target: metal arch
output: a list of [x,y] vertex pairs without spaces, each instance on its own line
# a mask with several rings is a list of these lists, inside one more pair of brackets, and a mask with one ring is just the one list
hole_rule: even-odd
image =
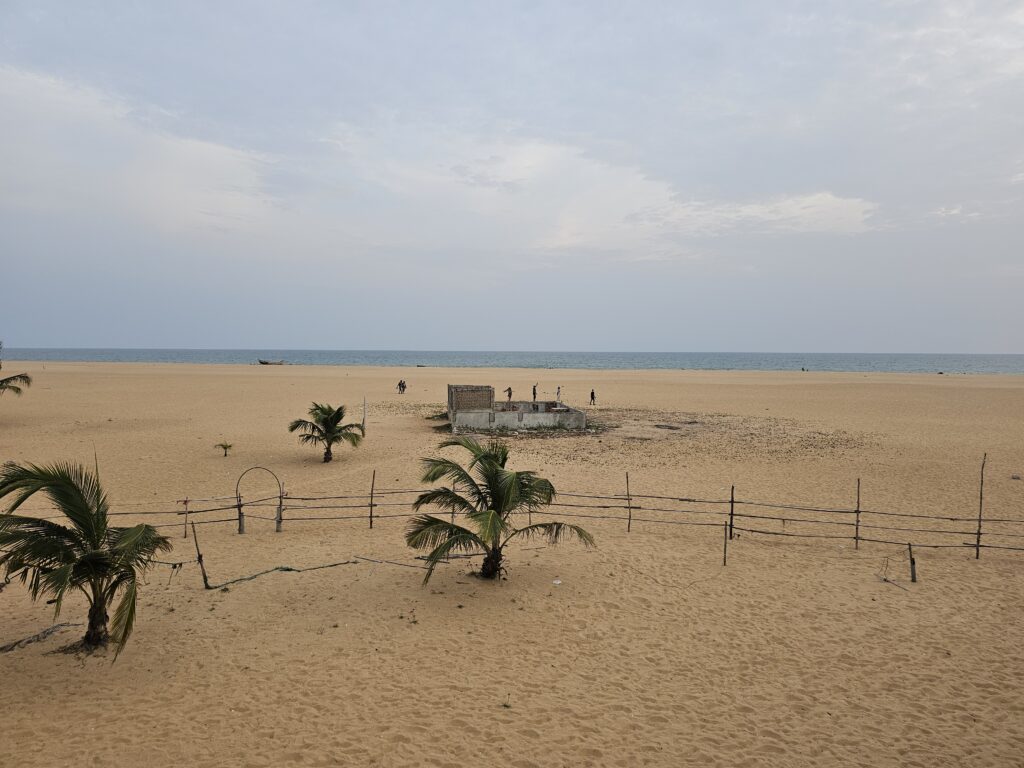
[[245,475],[254,470],[262,470],[267,472],[272,475],[279,487],[279,496],[283,496],[284,491],[282,482],[278,476],[271,470],[262,466],[253,466],[243,472],[239,477],[236,483],[236,500],[240,500],[240,484]]

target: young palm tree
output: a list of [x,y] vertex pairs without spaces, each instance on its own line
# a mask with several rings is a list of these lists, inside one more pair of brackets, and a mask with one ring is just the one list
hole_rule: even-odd
[[[513,523],[513,514],[537,511],[552,501],[556,492],[551,482],[529,471],[514,472],[505,468],[509,454],[509,445],[495,439],[483,446],[472,438],[460,437],[441,442],[440,448],[459,446],[470,452],[471,459],[465,467],[454,461],[442,458],[425,458],[423,482],[448,481],[453,487],[439,487],[421,494],[413,504],[415,511],[426,505],[434,505],[452,514],[451,521],[428,515],[412,518],[406,534],[406,542],[411,548],[431,550],[426,559],[428,566],[424,582],[429,581],[437,564],[453,552],[484,553],[484,558],[479,576],[492,580],[501,574],[504,547],[514,539],[529,539],[540,536],[554,544],[573,536],[588,547],[595,546],[594,538],[579,526],[558,522],[539,523],[516,529]],[[468,528],[453,522],[456,513],[464,514],[470,523]]]
[[[23,465],[7,462],[0,470],[0,498],[13,494],[13,502],[7,512],[0,515],[0,564],[8,578],[16,576],[27,584],[33,600],[43,596],[53,596],[57,616],[67,594],[76,588],[84,593],[89,603],[88,626],[82,643],[89,648],[105,645],[111,637],[118,646],[117,655],[122,650],[134,627],[139,579],[157,552],[171,550],[171,542],[149,525],[142,524],[127,528],[110,526],[108,519],[109,504],[96,474],[78,465],[59,463],[48,466]],[[31,496],[41,490],[71,524],[63,526],[55,521],[15,514],[16,509]],[[121,597],[113,617],[112,632],[108,632],[108,608],[120,591]]]
[[222,442],[214,445],[216,447],[222,449],[224,457],[228,457],[228,451],[234,446],[231,444],[226,442]]
[[32,379],[30,375],[23,373],[4,378],[0,378],[0,395],[7,391],[9,391],[16,395],[22,395],[22,386],[27,387],[32,384]]
[[332,447],[344,441],[356,448],[366,434],[362,425],[356,423],[342,424],[346,413],[344,405],[334,408],[328,404],[319,404],[314,402],[308,412],[310,419],[298,419],[290,423],[288,427],[289,432],[301,431],[300,443],[324,446],[323,463],[331,462],[333,458]]

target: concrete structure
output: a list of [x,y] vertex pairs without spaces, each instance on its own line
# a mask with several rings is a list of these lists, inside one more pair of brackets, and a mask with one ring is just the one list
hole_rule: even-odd
[[586,426],[586,416],[584,412],[554,401],[526,401],[494,402],[494,387],[474,385],[448,385],[448,414],[453,432],[506,430],[511,431],[534,429],[553,429],[584,430]]

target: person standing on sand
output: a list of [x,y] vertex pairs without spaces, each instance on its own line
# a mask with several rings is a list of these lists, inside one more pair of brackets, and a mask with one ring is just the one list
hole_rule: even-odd
[[536,402],[537,398],[537,384],[536,382],[533,386],[532,391],[532,396],[533,402]]
[[556,390],[556,402],[560,404],[560,396],[561,388],[559,385]]
[[590,395],[590,405],[596,405],[596,396],[595,391],[596,390],[592,389]]
[[507,394],[508,398],[508,402],[511,404],[513,391],[511,387],[509,387],[503,391]]

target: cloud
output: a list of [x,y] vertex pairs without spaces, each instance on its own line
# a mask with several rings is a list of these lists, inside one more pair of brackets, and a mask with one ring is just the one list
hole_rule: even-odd
[[651,177],[633,166],[605,161],[569,144],[515,136],[483,137],[418,126],[407,134],[393,126],[366,132],[345,124],[326,142],[338,150],[338,159],[364,181],[407,201],[409,209],[429,211],[430,225],[405,228],[394,245],[410,246],[414,238],[442,248],[444,238],[458,238],[465,247],[494,248],[496,233],[503,245],[539,255],[556,251],[590,251],[595,257],[615,255],[636,260],[667,260],[671,254],[692,252],[682,246],[686,241],[732,234],[854,233],[866,231],[877,204],[862,199],[842,197],[828,191],[776,195],[762,200],[717,200],[685,199],[673,184]]
[[91,87],[11,67],[0,67],[0,103],[5,104],[0,123],[0,162],[5,178],[0,188],[0,207],[58,216],[89,217],[111,225],[133,222],[165,235],[258,227],[277,204],[263,190],[263,178],[269,159],[260,154],[161,131],[147,119],[148,110],[135,107],[123,99]]

